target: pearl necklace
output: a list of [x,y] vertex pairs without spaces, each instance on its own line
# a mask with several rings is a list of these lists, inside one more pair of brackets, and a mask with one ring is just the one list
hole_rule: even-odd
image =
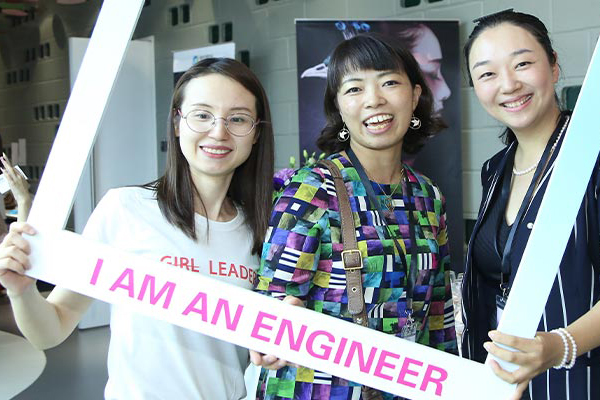
[[[523,170],[519,171],[513,166],[512,171],[513,175],[518,176],[526,175],[536,169],[541,159],[540,155],[540,159],[533,165]],[[552,155],[560,139],[568,124],[570,118],[571,117],[567,116],[566,120],[561,129],[555,141],[552,146],[550,151],[550,155]]]

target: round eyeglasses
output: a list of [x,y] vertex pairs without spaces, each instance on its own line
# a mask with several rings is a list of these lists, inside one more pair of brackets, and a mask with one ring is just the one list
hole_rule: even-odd
[[246,114],[240,113],[228,115],[227,117],[216,117],[210,112],[203,110],[191,110],[184,116],[180,110],[178,110],[179,115],[185,120],[188,127],[193,131],[200,133],[204,133],[209,131],[215,126],[218,119],[222,119],[228,132],[235,136],[245,136],[249,134],[259,122],[255,121],[253,118]]

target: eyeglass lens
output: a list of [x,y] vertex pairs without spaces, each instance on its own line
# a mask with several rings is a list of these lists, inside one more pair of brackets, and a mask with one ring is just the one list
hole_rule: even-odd
[[249,116],[245,114],[232,114],[225,117],[219,117],[217,118],[209,112],[200,110],[193,110],[188,113],[185,118],[189,128],[200,133],[207,132],[215,126],[217,119],[223,119],[227,130],[232,134],[238,136],[243,136],[249,134],[252,130],[256,122]]

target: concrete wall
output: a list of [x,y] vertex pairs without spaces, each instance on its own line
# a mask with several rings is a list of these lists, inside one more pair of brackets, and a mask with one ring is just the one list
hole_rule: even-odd
[[[558,87],[581,84],[596,41],[600,33],[600,0],[422,0],[414,7],[403,7],[407,3],[412,4],[416,0],[270,0],[259,6],[259,0],[152,0],[143,10],[134,38],[154,36],[156,45],[157,136],[153,137],[158,143],[163,139],[172,88],[172,51],[210,45],[209,26],[229,22],[233,23],[233,38],[238,50],[250,51],[250,65],[264,83],[271,102],[277,149],[276,167],[286,166],[289,156],[298,154],[298,127],[296,73],[295,18],[337,18],[360,19],[372,18],[459,19],[461,23],[461,47],[474,25],[471,20],[483,15],[510,7],[539,16],[548,26],[558,53],[563,75]],[[34,121],[34,107],[48,103],[59,103],[62,111],[68,95],[67,54],[58,26],[62,25],[65,36],[89,34],[101,1],[93,0],[78,6],[56,6],[52,0],[40,0],[41,5],[34,20],[13,28],[6,18],[0,17],[0,132],[6,143],[21,137],[27,137],[31,163],[44,163],[59,120]],[[483,161],[502,146],[497,138],[501,127],[482,110],[467,83],[463,79],[462,96],[464,207],[465,217],[474,218],[480,198],[479,169]],[[51,56],[25,63],[25,49],[50,42]],[[7,85],[6,72],[31,68],[31,81]],[[190,6],[190,22],[182,23],[179,11],[179,24],[171,26],[170,8]],[[159,166],[164,160],[164,154],[159,152]],[[53,21],[60,17],[61,25]]]

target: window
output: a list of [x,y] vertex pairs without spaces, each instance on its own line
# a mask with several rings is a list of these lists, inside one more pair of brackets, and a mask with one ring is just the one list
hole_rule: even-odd
[[170,15],[171,25],[174,26],[178,25],[179,21],[178,20],[178,9],[177,7],[174,7],[170,8]]
[[228,42],[232,40],[232,30],[233,30],[231,21],[226,23],[222,24],[223,32],[223,40],[226,42]]
[[250,58],[249,51],[247,50],[242,50],[240,51],[239,52],[239,58],[242,63],[249,67],[250,67]]
[[420,0],[401,0],[401,6],[405,8],[413,7],[416,6],[420,4]]
[[213,44],[218,43],[219,41],[219,26],[217,25],[212,25],[208,27],[209,31],[209,42]]
[[181,6],[182,23],[189,23],[190,21],[190,8],[188,4],[185,4]]

